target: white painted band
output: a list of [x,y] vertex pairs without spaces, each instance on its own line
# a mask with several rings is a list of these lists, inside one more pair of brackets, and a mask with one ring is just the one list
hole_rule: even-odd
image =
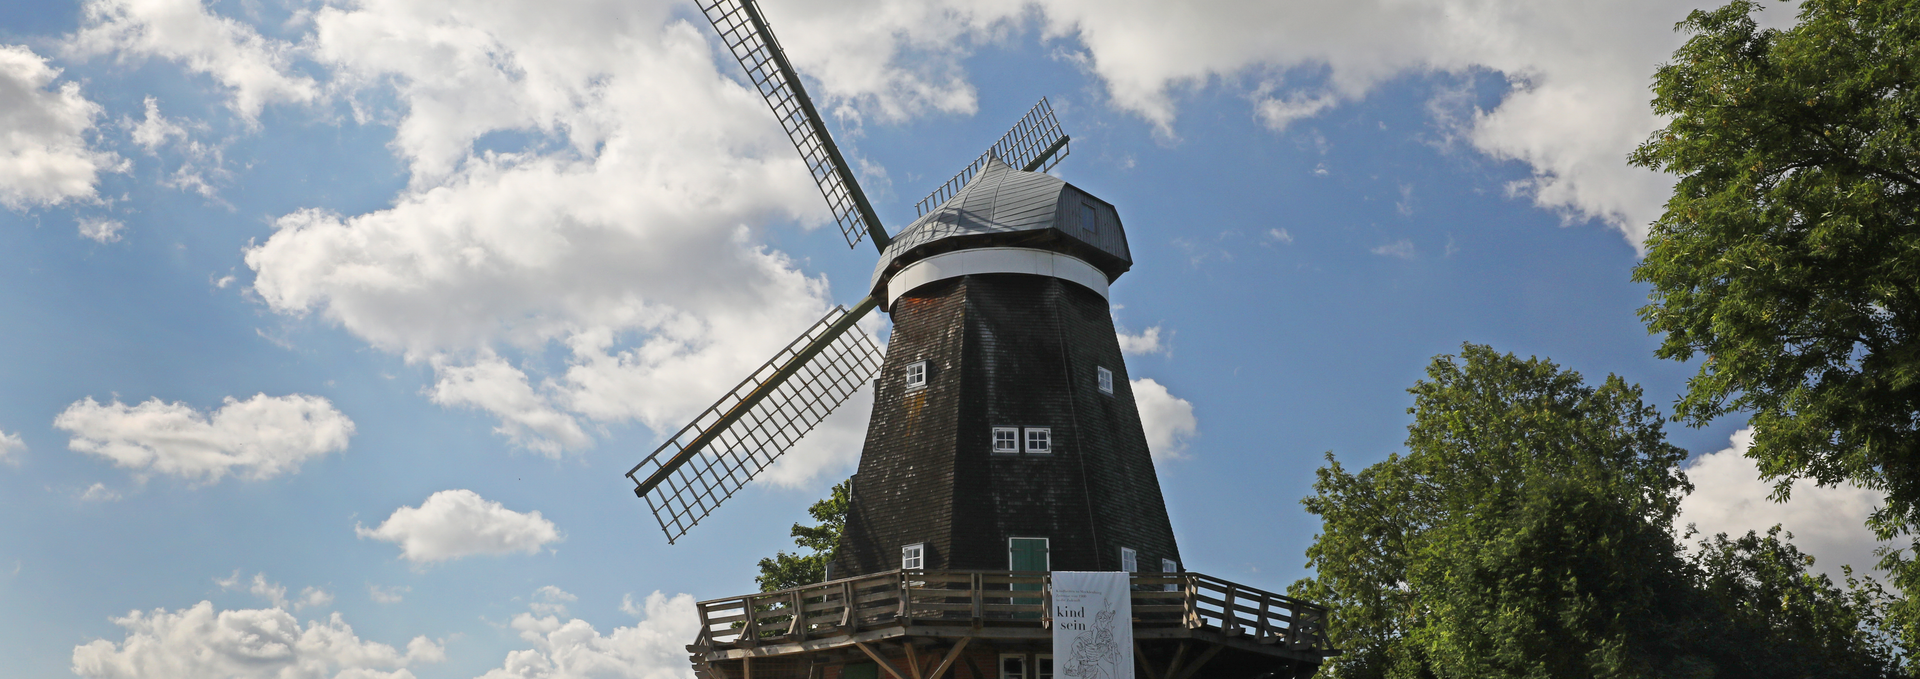
[[1049,276],[1076,283],[1108,299],[1109,281],[1105,274],[1090,264],[1071,256],[1037,249],[1000,247],[967,249],[935,255],[911,264],[891,277],[888,282],[887,307],[891,308],[894,302],[908,291],[931,282],[973,274],[1012,273]]

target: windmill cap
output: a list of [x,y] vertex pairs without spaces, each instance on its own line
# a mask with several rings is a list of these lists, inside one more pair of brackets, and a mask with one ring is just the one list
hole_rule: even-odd
[[884,250],[871,280],[871,291],[889,309],[893,296],[886,293],[891,277],[918,261],[956,251],[989,248],[1016,248],[1057,253],[1082,261],[1104,278],[1097,291],[1104,293],[1106,285],[1131,268],[1131,260],[1122,226],[1114,206],[1060,179],[1044,173],[1017,170],[990,156],[986,165],[955,195],[902,230]]

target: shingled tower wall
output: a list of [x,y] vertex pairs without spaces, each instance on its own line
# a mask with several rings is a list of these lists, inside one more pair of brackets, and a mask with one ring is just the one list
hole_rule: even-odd
[[[853,492],[836,578],[899,568],[901,546],[924,542],[926,569],[1007,569],[1010,537],[1048,537],[1053,570],[1120,570],[1122,546],[1137,550],[1140,571],[1159,571],[1162,559],[1180,560],[1105,297],[1083,286],[1051,276],[991,272],[936,281],[905,293],[893,302],[894,330],[877,384],[875,405]],[[991,435],[993,426],[1050,427],[1053,452],[1042,455],[993,453]],[[907,365],[921,361],[929,365],[927,385],[911,389],[906,384]],[[1098,366],[1113,372],[1113,394],[1101,393],[1097,381]]]

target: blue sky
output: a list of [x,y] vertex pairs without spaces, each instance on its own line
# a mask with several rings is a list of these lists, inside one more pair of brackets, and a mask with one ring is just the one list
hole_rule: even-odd
[[[756,559],[790,546],[786,528],[855,464],[868,398],[859,396],[782,463],[676,545],[667,545],[621,473],[832,305],[856,302],[873,266],[871,249],[847,250],[793,150],[691,4],[652,1],[504,2],[97,0],[71,5],[7,0],[0,40],[0,366],[0,653],[16,676],[683,677],[692,601],[750,592]],[[1688,8],[1649,0],[1564,5],[1512,1],[1241,3],[766,0],[765,9],[890,228],[908,223],[914,202],[970,160],[1043,95],[1075,141],[1059,175],[1118,206],[1137,262],[1111,296],[1187,568],[1274,590],[1298,577],[1317,524],[1298,506],[1327,450],[1355,468],[1401,450],[1410,386],[1430,359],[1469,341],[1554,360],[1596,379],[1617,372],[1666,407],[1693,368],[1652,358],[1655,341],[1634,316],[1647,291],[1628,277],[1669,182],[1622,160],[1659,122],[1646,111],[1648,76],[1682,39],[1669,30]],[[1740,419],[1668,434],[1695,454],[1685,520],[1719,532],[1786,524],[1827,568],[1865,561],[1873,545],[1858,525],[1878,497],[1853,488],[1801,490],[1790,505],[1771,505],[1745,458]]]

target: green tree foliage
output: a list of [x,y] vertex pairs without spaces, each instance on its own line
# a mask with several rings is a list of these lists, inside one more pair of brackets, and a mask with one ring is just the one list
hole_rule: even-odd
[[1679,182],[1647,241],[1648,253],[1633,277],[1652,286],[1651,304],[1640,311],[1651,332],[1665,334],[1658,356],[1681,360],[1706,357],[1678,405],[1677,417],[1699,426],[1727,413],[1749,411],[1755,432],[1751,455],[1785,500],[1796,478],[1830,484],[1845,480],[1888,491],[1887,505],[1871,521],[1884,540],[1920,524],[1920,295],[1920,0],[1807,0],[1796,25],[1787,30],[1760,29],[1753,17],[1760,4],[1739,0],[1716,10],[1693,12],[1678,28],[1693,35],[1655,75],[1653,109],[1671,122],[1631,154],[1632,163],[1677,175]]
[[850,479],[834,486],[828,496],[812,505],[808,511],[817,524],[811,526],[795,523],[790,530],[796,545],[808,552],[790,554],[784,551],[778,552],[774,557],[761,559],[758,564],[759,572],[756,581],[764,593],[823,581],[827,563],[833,560],[844,528],[848,504]]
[[1346,651],[1324,669],[1338,677],[1726,677],[1878,676],[1888,663],[1863,634],[1857,600],[1804,570],[1810,561],[1774,537],[1714,542],[1690,562],[1671,532],[1680,499],[1691,489],[1678,466],[1687,453],[1665,441],[1660,412],[1642,401],[1641,390],[1612,375],[1596,388],[1546,360],[1518,358],[1469,344],[1456,356],[1438,356],[1415,387],[1406,453],[1351,474],[1330,455],[1305,506],[1325,523],[1307,555],[1317,577],[1295,583],[1292,593],[1330,606],[1333,643]]

